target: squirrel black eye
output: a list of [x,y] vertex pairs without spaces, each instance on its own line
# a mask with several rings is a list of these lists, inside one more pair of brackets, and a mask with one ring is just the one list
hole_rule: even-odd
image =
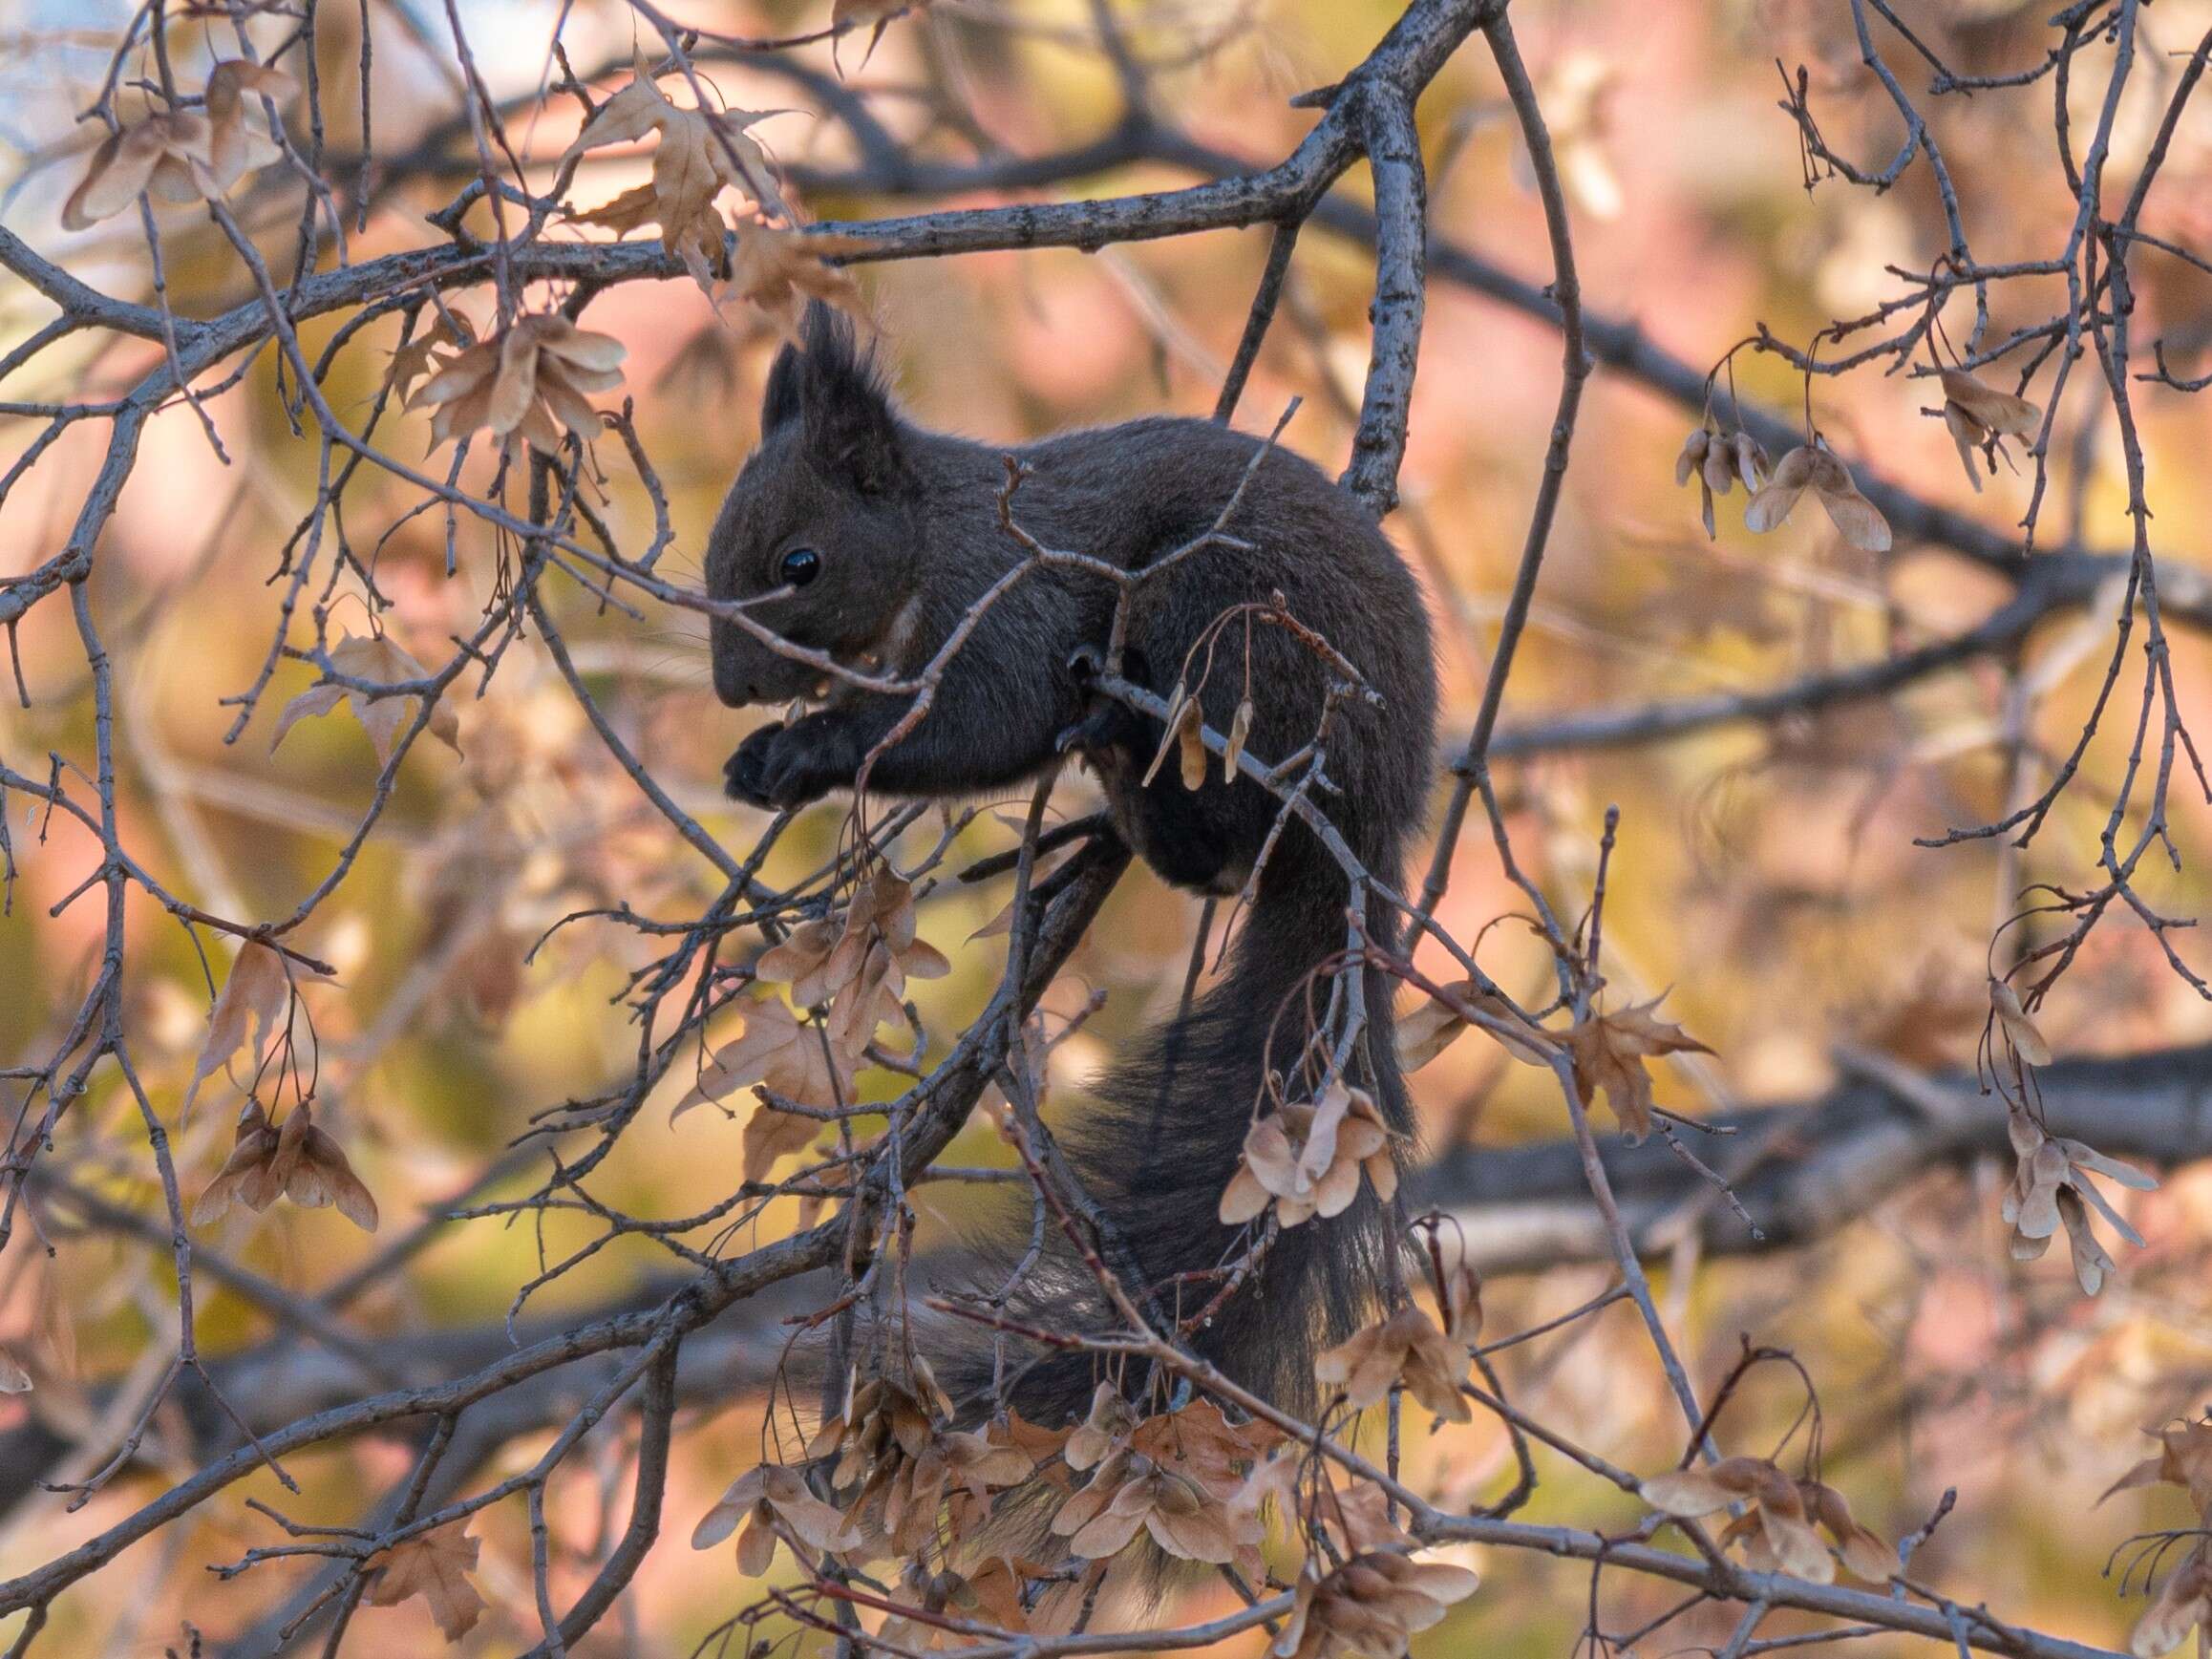
[[803,587],[812,582],[819,573],[821,565],[820,554],[812,548],[800,547],[786,552],[778,562],[777,570],[782,583],[793,587]]

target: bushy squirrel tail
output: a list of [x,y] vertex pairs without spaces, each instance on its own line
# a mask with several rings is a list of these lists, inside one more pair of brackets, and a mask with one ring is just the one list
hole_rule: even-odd
[[[1363,1177],[1358,1197],[1344,1213],[1282,1228],[1233,1290],[1228,1272],[1270,1221],[1265,1214],[1248,1230],[1219,1220],[1223,1192],[1239,1166],[1254,1117],[1274,1108],[1266,1079],[1274,1071],[1285,1100],[1305,1101],[1305,1040],[1329,1000],[1329,980],[1315,972],[1347,947],[1346,881],[1316,839],[1294,832],[1278,841],[1235,939],[1225,973],[1180,1019],[1150,1031],[1095,1089],[1101,1102],[1058,1129],[1060,1143],[1088,1197],[1118,1235],[1118,1244],[1166,1322],[1205,1319],[1183,1333],[1187,1345],[1231,1378],[1300,1415],[1315,1404],[1314,1353],[1348,1337],[1368,1316],[1383,1279],[1395,1214]],[[1372,1095],[1401,1154],[1412,1117],[1393,1041],[1393,978],[1370,969],[1364,976],[1368,1024],[1349,1082]],[[1094,1354],[1069,1351],[1008,1371],[1007,1399],[1029,1420],[1053,1426],[1082,1415],[1106,1368]],[[1065,1263],[1051,1274],[1066,1300],[1037,1308],[1038,1317],[1060,1328],[1112,1327],[1095,1308],[1095,1279]],[[1369,916],[1368,939],[1384,951],[1397,946],[1397,917],[1378,904]]]

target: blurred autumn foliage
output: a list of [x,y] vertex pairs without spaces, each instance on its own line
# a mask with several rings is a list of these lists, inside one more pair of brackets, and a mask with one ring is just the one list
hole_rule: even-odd
[[[1849,1635],[1856,1652],[2161,1653],[2204,1639],[2212,1311],[2212,950],[2201,941],[2212,817],[2188,722],[2212,708],[2212,491],[2201,386],[2212,347],[2212,6],[2201,1],[1607,0],[494,0],[1,6],[0,595],[12,693],[0,707],[0,1639],[53,1653],[344,1651],[1053,1651],[1090,1621],[1240,1655],[1749,1651]],[[724,798],[722,764],[749,729],[708,687],[701,546],[755,429],[767,365],[814,298],[869,322],[917,420],[1000,442],[1162,411],[1202,416],[1244,369],[1238,418],[1338,473],[1386,399],[1377,272],[1411,238],[1427,255],[1391,531],[1430,595],[1446,704],[1428,907],[1398,1031],[1420,1114],[1403,1305],[1320,1360],[1329,1453],[1200,1375],[1139,1410],[1108,1386],[1081,1425],[960,1418],[922,1360],[822,1393],[776,1368],[862,1293],[832,1228],[883,1180],[867,1297],[942,1300],[977,1214],[1021,1188],[1025,1095],[1069,1116],[1115,1049],[1177,1010],[1202,906],[1138,868],[1104,892],[907,1184],[895,1146],[1001,1011],[1020,882],[1074,893],[1092,866],[1038,837],[1098,804],[1072,769],[1049,800],[875,807],[876,862],[838,802],[782,821]],[[1371,1101],[1343,1087],[1257,1117],[1223,1220],[1313,1227],[1397,1176]],[[1408,38],[1425,219],[1372,186],[1348,93],[1382,42]],[[1317,132],[1347,146],[1308,197],[1187,196],[1298,156]],[[1109,1560],[1185,1562],[1158,1606],[1099,1592]],[[1053,1561],[977,1543],[1026,1502]],[[1594,372],[1562,405],[1562,308]],[[1241,353],[1255,295],[1281,284],[1256,358]]]

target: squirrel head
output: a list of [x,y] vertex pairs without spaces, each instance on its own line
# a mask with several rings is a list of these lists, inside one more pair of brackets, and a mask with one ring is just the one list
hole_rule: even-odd
[[[772,366],[764,396],[759,442],[734,483],[710,535],[706,564],[708,593],[718,601],[753,601],[746,613],[783,639],[850,664],[885,646],[921,576],[920,490],[909,441],[872,350],[859,344],[851,322],[818,301],[809,306],[798,342],[784,345]],[[824,677],[819,669],[783,654],[734,621],[715,617],[709,627],[715,691],[730,706],[787,700],[807,693]]]

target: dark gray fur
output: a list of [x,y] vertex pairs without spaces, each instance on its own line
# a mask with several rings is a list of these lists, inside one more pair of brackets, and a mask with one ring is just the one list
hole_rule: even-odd
[[[982,593],[1026,555],[998,521],[1006,450],[923,429],[902,417],[846,324],[819,307],[808,318],[805,351],[783,351],[769,377],[760,441],[724,502],[708,547],[708,589],[725,601],[774,591],[784,553],[803,544],[821,556],[817,580],[751,612],[790,641],[911,674],[930,659]],[[1293,825],[1270,854],[1225,973],[1181,1026],[1152,1033],[1097,1090],[1105,1105],[1058,1132],[1088,1191],[1119,1228],[1166,1306],[1202,1307],[1213,1287],[1167,1283],[1235,1258],[1239,1240],[1215,1217],[1266,1075],[1297,1062],[1309,975],[1346,943],[1348,883],[1316,836]],[[1250,547],[1207,546],[1139,586],[1127,637],[1126,676],[1169,696],[1192,642],[1226,608],[1282,592],[1290,612],[1358,666],[1383,705],[1346,705],[1328,744],[1329,814],[1367,870],[1393,885],[1426,812],[1436,699],[1430,629],[1416,584],[1388,541],[1347,495],[1306,460],[1279,449],[1263,460],[1226,529]],[[1279,804],[1249,779],[1185,790],[1172,757],[1148,788],[1139,779],[1160,739],[1159,726],[1089,693],[1078,654],[1106,647],[1116,585],[1065,566],[1034,569],[994,604],[948,668],[930,713],[873,765],[869,787],[903,796],[968,797],[1007,791],[1039,775],[1070,736],[1102,780],[1115,821],[1138,852],[1169,882],[1206,892],[1235,892],[1253,866]],[[1014,501],[1018,522],[1040,542],[1136,569],[1208,529],[1230,500],[1260,440],[1205,420],[1148,418],[1056,436],[1011,451],[1030,472]],[[1295,1410],[1311,1403],[1314,1345],[1342,1339],[1372,1308],[1389,1228],[1369,1193],[1347,1215],[1288,1230],[1194,1346],[1234,1376]],[[758,804],[794,806],[852,783],[857,768],[909,703],[842,689],[819,711],[751,734],[728,764],[731,793]],[[1272,764],[1311,740],[1328,670],[1280,627],[1250,628],[1251,754]],[[713,627],[713,683],[726,703],[778,703],[813,690],[820,676],[722,621]],[[1090,1361],[1078,1354],[1032,1363],[1012,1392],[1019,1410],[1050,1424],[1080,1411],[1094,1382]],[[1390,1037],[1393,981],[1371,971],[1364,1078],[1396,1129],[1411,1127]],[[1246,627],[1223,629],[1201,699],[1206,723],[1226,732],[1245,685]],[[1379,946],[1396,945],[1396,918],[1372,905],[1369,931]]]

